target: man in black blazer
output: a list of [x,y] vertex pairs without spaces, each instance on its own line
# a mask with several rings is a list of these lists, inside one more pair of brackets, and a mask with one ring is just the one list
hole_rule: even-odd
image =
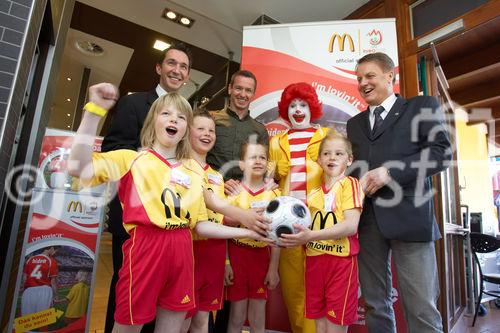
[[[118,101],[109,133],[104,138],[102,145],[103,152],[121,149],[137,150],[140,146],[140,133],[146,116],[152,104],[158,97],[170,92],[177,92],[188,79],[192,63],[191,52],[186,45],[179,43],[171,46],[163,52],[159,58],[155,68],[156,72],[159,76],[159,84],[153,89],[146,92],[139,92],[124,96]],[[118,277],[118,273],[123,261],[122,245],[129,237],[122,225],[122,209],[117,196],[110,202],[109,209],[108,229],[112,234],[113,275],[110,288],[106,318],[105,333],[111,333],[114,324],[115,300],[115,288]],[[154,322],[143,326],[142,332],[154,332]]]
[[359,177],[366,196],[359,226],[360,251],[359,256],[359,276],[366,309],[366,322],[369,332],[396,333],[395,319],[391,298],[392,294],[391,257],[397,274],[398,288],[404,308],[405,317],[409,332],[442,332],[442,320],[436,304],[439,294],[439,285],[434,242],[441,237],[434,214],[432,181],[431,176],[446,169],[451,159],[451,146],[444,124],[444,117],[435,98],[426,96],[419,96],[407,100],[393,93],[395,74],[393,61],[385,53],[373,53],[359,59],[356,69],[359,93],[369,106],[367,110],[351,118],[347,123],[347,134],[353,145],[353,152],[356,165],[353,169],[353,175]]

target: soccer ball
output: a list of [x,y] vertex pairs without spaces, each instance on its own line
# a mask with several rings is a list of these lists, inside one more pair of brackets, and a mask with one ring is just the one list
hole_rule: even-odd
[[306,228],[310,227],[311,221],[310,213],[306,205],[301,200],[288,196],[281,196],[270,201],[262,215],[271,220],[271,230],[268,235],[269,238],[275,240],[278,244],[279,242],[278,238],[283,234],[293,234],[294,232],[293,224],[298,224]]

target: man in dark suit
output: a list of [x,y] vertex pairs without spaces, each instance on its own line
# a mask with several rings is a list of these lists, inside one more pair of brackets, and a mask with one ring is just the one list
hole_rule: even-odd
[[[140,146],[140,133],[146,116],[152,104],[158,97],[170,92],[177,92],[188,79],[190,70],[192,64],[191,53],[185,44],[179,43],[171,46],[161,54],[156,65],[156,72],[159,76],[159,84],[153,89],[146,92],[140,92],[124,96],[118,101],[109,133],[105,137],[102,144],[102,152],[122,149],[128,149],[137,150]],[[118,277],[118,273],[123,261],[122,245],[129,237],[122,225],[122,209],[119,201],[116,196],[110,203],[109,210],[108,230],[112,233],[113,276],[111,281],[106,318],[105,333],[111,333],[114,324],[115,300],[115,288]],[[142,332],[152,332],[154,328],[154,322],[143,326]]]
[[435,98],[426,96],[415,97],[407,100],[393,93],[395,74],[393,61],[385,53],[373,53],[359,59],[356,69],[359,93],[368,105],[368,109],[350,119],[347,124],[347,134],[353,145],[353,153],[357,166],[353,170],[353,175],[358,177],[367,197],[364,204],[359,226],[360,251],[359,256],[359,276],[366,309],[366,322],[369,332],[396,333],[395,319],[391,298],[392,277],[391,272],[391,261],[392,257],[409,332],[442,332],[442,320],[436,304],[439,294],[439,285],[434,243],[440,236],[434,213],[431,176],[446,169],[452,156],[449,138],[444,126],[444,117]]

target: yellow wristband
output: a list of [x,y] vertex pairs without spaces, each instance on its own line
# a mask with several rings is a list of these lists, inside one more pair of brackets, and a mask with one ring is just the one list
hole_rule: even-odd
[[92,102],[87,102],[89,103],[85,104],[84,109],[86,111],[97,115],[101,117],[103,117],[106,115],[107,111],[107,110],[96,104]]
[[226,259],[225,261],[225,265],[230,265],[231,264],[230,259]]

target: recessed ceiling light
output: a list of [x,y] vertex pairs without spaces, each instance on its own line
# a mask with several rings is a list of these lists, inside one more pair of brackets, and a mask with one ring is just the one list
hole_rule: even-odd
[[178,15],[174,12],[170,10],[168,10],[167,12],[166,10],[165,16],[170,19],[174,20],[177,16]]
[[70,124],[69,126],[68,124],[67,128],[71,128]]
[[72,115],[69,113],[66,115],[69,117]]
[[189,27],[189,28],[193,25],[194,21],[192,18],[187,17],[187,16],[174,11],[167,8],[165,8],[162,13],[162,17],[166,19],[179,24],[185,27]]
[[187,83],[188,82],[184,82],[183,85],[186,85]]
[[68,81],[72,81],[71,77],[67,77],[66,80]]
[[67,102],[71,102],[71,99],[69,98],[66,99]]
[[153,48],[158,50],[163,51],[169,47],[170,47],[170,44],[162,41],[160,40],[156,40],[153,46]]

